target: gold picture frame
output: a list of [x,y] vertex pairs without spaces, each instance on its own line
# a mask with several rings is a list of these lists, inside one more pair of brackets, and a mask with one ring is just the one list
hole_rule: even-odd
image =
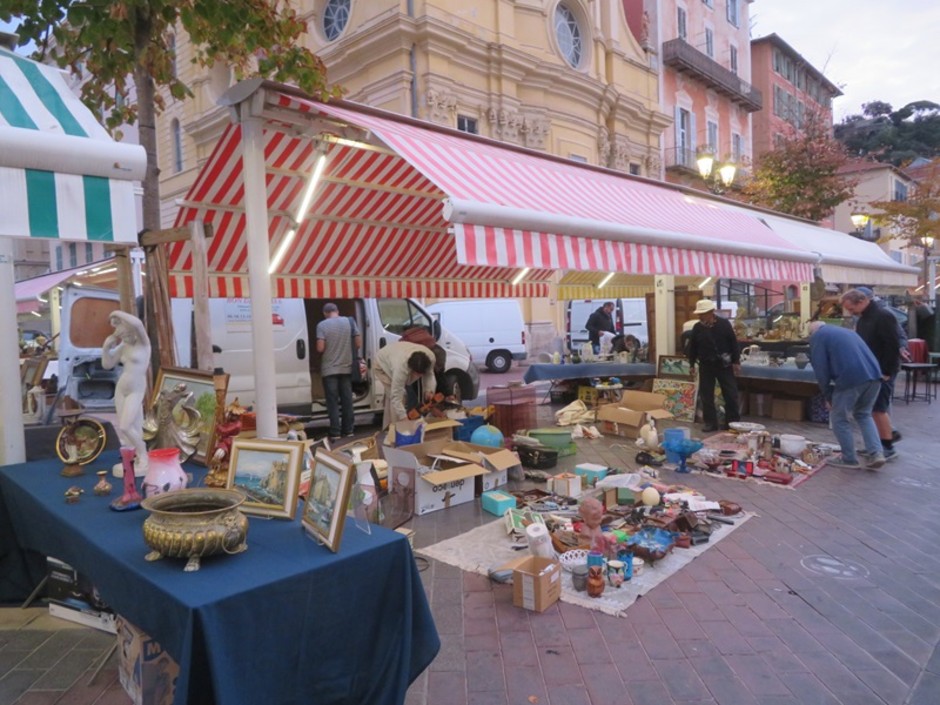
[[301,471],[305,446],[303,441],[248,439],[237,438],[233,441],[226,488],[239,490],[246,495],[246,500],[240,507],[243,513],[292,520],[296,514]]
[[193,393],[192,405],[200,412],[199,430],[200,434],[195,454],[189,459],[206,466],[215,444],[216,428],[215,420],[217,400],[215,384],[217,376],[223,393],[221,397],[224,401],[230,376],[226,373],[214,374],[210,372],[185,368],[160,368],[150,403],[151,408],[156,402],[161,391],[169,389],[181,382],[186,384],[188,390]]
[[43,355],[40,356],[22,358],[20,362],[21,374],[21,381],[25,387],[26,391],[41,383],[49,361],[50,360]]
[[344,527],[354,470],[351,460],[343,455],[318,448],[315,455],[310,490],[307,495],[301,518],[303,528],[311,535],[324,544],[334,553],[338,551]]
[[657,377],[664,379],[678,379],[688,381],[694,381],[694,375],[689,361],[685,356],[662,355],[658,355]]

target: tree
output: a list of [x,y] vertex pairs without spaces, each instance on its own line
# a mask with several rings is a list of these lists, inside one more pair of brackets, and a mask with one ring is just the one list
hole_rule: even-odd
[[791,127],[789,135],[774,149],[760,156],[751,178],[742,189],[742,196],[752,204],[815,221],[820,221],[829,216],[838,205],[852,196],[856,181],[839,173],[839,169],[849,160],[842,146],[832,138],[828,124],[819,114],[808,115],[801,132]]
[[[122,124],[138,122],[141,143],[147,154],[148,166],[143,185],[143,225],[145,230],[161,229],[155,117],[165,104],[161,89],[177,100],[192,96],[190,89],[176,76],[173,38],[178,27],[188,33],[194,46],[194,62],[207,67],[218,61],[232,66],[238,78],[256,75],[294,83],[311,94],[327,95],[326,70],[321,60],[302,45],[307,25],[287,3],[276,0],[118,0],[103,2],[68,0],[5,0],[0,7],[0,21],[20,20],[16,31],[23,40],[35,41],[37,60],[50,58],[80,76],[91,77],[82,86],[82,99],[94,112],[106,114],[106,124],[113,129]],[[166,280],[165,254],[157,248],[148,254],[147,303],[153,306],[148,322],[169,320],[169,300],[159,288]],[[157,343],[162,363],[170,352],[169,327],[157,326]],[[136,89],[136,103],[118,101],[116,95],[127,96],[130,80]]]
[[932,158],[940,155],[940,104],[925,100],[912,102],[897,110],[888,103],[875,101],[863,104],[863,115],[848,115],[841,123],[835,126],[835,138],[844,144],[849,153],[861,157],[868,157],[900,167],[918,157]]
[[890,200],[873,202],[869,205],[880,212],[872,216],[877,222],[891,228],[890,239],[902,239],[905,247],[914,248],[920,251],[929,244],[940,241],[940,159],[936,159],[932,162],[918,169],[917,181],[907,199],[903,201]]

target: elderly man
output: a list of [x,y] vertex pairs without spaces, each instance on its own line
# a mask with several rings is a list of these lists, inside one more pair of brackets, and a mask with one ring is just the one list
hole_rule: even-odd
[[874,355],[862,339],[855,332],[836,326],[828,326],[818,320],[810,324],[810,360],[819,386],[830,410],[832,428],[841,449],[841,458],[829,460],[827,464],[847,468],[860,468],[850,418],[855,420],[864,441],[867,468],[876,469],[884,465],[885,460],[877,428],[872,416],[872,408],[881,391],[881,369]]
[[697,302],[694,313],[699,319],[691,329],[687,355],[692,369],[697,363],[699,368],[699,396],[702,401],[703,419],[703,432],[718,431],[718,420],[714,397],[716,380],[720,386],[725,404],[725,422],[721,428],[728,428],[728,423],[740,420],[739,395],[735,377],[740,371],[740,352],[734,329],[728,320],[717,315],[715,301],[703,299]]
[[880,391],[873,407],[872,414],[881,439],[882,451],[885,457],[889,461],[897,457],[897,452],[893,447],[892,427],[889,412],[894,389],[894,382],[900,368],[901,356],[897,320],[892,313],[886,310],[863,292],[855,288],[844,293],[841,300],[844,309],[850,314],[858,317],[856,331],[873,353],[880,367],[882,383]]

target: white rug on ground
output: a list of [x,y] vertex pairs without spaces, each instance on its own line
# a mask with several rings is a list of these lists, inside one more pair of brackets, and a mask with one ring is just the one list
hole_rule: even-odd
[[[708,542],[687,549],[675,548],[664,558],[651,565],[647,564],[640,573],[618,588],[607,585],[601,597],[592,599],[584,592],[578,592],[573,587],[571,575],[568,571],[562,571],[562,601],[601,611],[614,616],[624,616],[628,607],[639,597],[650,590],[739,527],[752,516],[754,512],[746,512],[733,518],[735,525],[718,524]],[[522,552],[513,549],[502,520],[494,520],[463,534],[416,551],[422,555],[455,566],[463,570],[488,576],[490,569],[496,568],[520,556]]]

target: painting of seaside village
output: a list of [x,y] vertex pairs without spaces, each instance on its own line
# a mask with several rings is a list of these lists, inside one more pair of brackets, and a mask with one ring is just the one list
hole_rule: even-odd
[[247,512],[287,518],[293,518],[296,510],[299,468],[298,463],[301,454],[302,444],[298,442],[251,441],[241,442],[237,441],[233,449],[231,486],[242,491],[248,497],[242,508]]

